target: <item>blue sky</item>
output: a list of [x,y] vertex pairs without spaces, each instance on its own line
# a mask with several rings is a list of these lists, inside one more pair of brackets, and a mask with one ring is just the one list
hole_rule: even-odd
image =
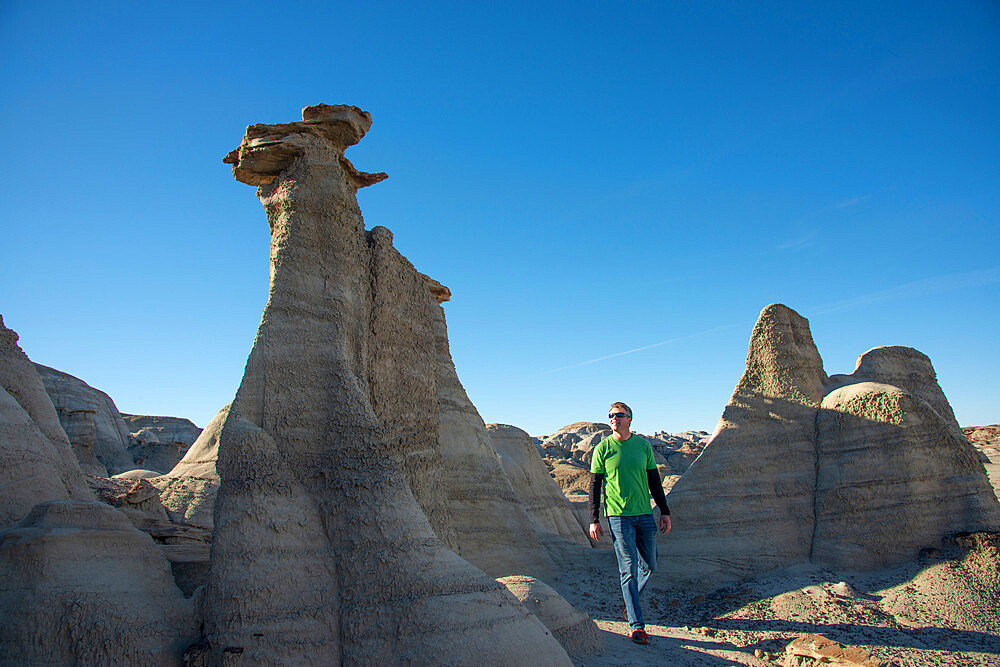
[[6,186],[0,216],[0,313],[32,360],[64,370],[111,394],[122,411],[185,416],[202,425],[235,394],[266,297],[269,231],[253,188],[236,182],[220,159],[239,142],[246,124],[295,121],[304,105],[352,103],[373,113],[373,130],[347,154],[360,170],[388,172],[390,179],[358,193],[367,224],[391,228],[397,246],[419,269],[451,287],[454,297],[445,307],[458,374],[486,421],[512,423],[540,435],[576,420],[603,420],[608,402],[621,399],[634,406],[638,431],[712,429],[742,372],[750,331],[761,308],[782,301],[807,316],[828,373],[850,373],[859,354],[877,345],[912,345],[930,356],[961,424],[999,422],[997,334],[1000,324],[1000,5],[994,2],[766,3],[709,2],[439,3],[63,3],[6,1],[0,7],[0,121],[5,130]]

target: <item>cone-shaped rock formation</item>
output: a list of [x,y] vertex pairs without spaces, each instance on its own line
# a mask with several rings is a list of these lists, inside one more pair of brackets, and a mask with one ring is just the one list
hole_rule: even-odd
[[1000,527],[1000,509],[975,451],[961,431],[951,407],[939,385],[929,357],[911,348],[895,346],[875,348],[860,356],[853,374],[831,377],[837,387],[823,398],[817,420],[816,527],[811,556],[814,562],[845,568],[867,569],[909,560],[924,546],[936,547],[939,538],[949,533],[982,531]]
[[[238,646],[244,659],[260,663],[420,662],[437,663],[568,663],[565,651],[503,587],[448,549],[431,527],[449,524],[454,499],[431,491],[448,482],[440,447],[439,351],[434,288],[391,245],[391,234],[382,227],[365,232],[355,190],[385,177],[357,171],[344,156],[345,148],[358,142],[370,126],[370,116],[356,107],[320,105],[303,110],[303,122],[250,126],[240,147],[226,157],[237,179],[257,186],[271,229],[271,276],[269,297],[240,388],[220,431],[217,467],[220,485],[215,507],[215,536],[205,609],[207,638],[218,657]],[[429,520],[415,496],[424,498]]]
[[210,529],[213,527],[214,507],[220,479],[217,470],[218,444],[223,424],[231,407],[227,405],[215,415],[202,431],[180,461],[167,474],[152,478],[151,483],[161,491],[161,501],[165,507],[184,516],[184,521]]
[[778,304],[765,307],[753,330],[745,369],[705,451],[672,488],[668,501],[677,525],[664,545],[670,554],[697,570],[718,564],[736,576],[770,570],[808,557],[813,530],[815,463],[814,424],[826,377],[806,320],[790,309]]

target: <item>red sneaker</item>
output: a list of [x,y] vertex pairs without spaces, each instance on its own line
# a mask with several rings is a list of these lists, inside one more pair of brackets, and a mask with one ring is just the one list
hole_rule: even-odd
[[631,637],[633,642],[639,644],[648,644],[650,640],[647,634],[644,630],[640,628],[633,631]]

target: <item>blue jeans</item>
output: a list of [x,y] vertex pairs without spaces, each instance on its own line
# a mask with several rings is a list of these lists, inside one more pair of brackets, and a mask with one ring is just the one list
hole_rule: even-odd
[[639,595],[656,567],[657,546],[656,542],[657,526],[652,513],[635,516],[607,516],[608,522],[620,573],[622,592],[629,624],[632,629],[645,628],[639,601]]

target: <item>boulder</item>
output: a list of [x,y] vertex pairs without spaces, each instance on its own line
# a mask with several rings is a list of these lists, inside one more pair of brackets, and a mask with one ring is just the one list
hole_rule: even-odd
[[168,521],[168,514],[159,497],[159,491],[145,478],[134,479],[122,478],[104,478],[92,476],[88,478],[89,485],[96,499],[120,510],[140,529],[149,521]]
[[870,654],[865,650],[859,647],[843,645],[821,635],[813,634],[806,634],[795,638],[785,647],[785,656],[783,664],[789,667],[793,667],[817,665],[830,665],[834,667],[878,667],[879,663],[872,660]]
[[92,472],[103,476],[117,474],[137,467],[129,452],[129,431],[110,396],[67,373],[39,364],[34,364],[53,404],[82,463],[92,469],[94,457],[102,470]]

